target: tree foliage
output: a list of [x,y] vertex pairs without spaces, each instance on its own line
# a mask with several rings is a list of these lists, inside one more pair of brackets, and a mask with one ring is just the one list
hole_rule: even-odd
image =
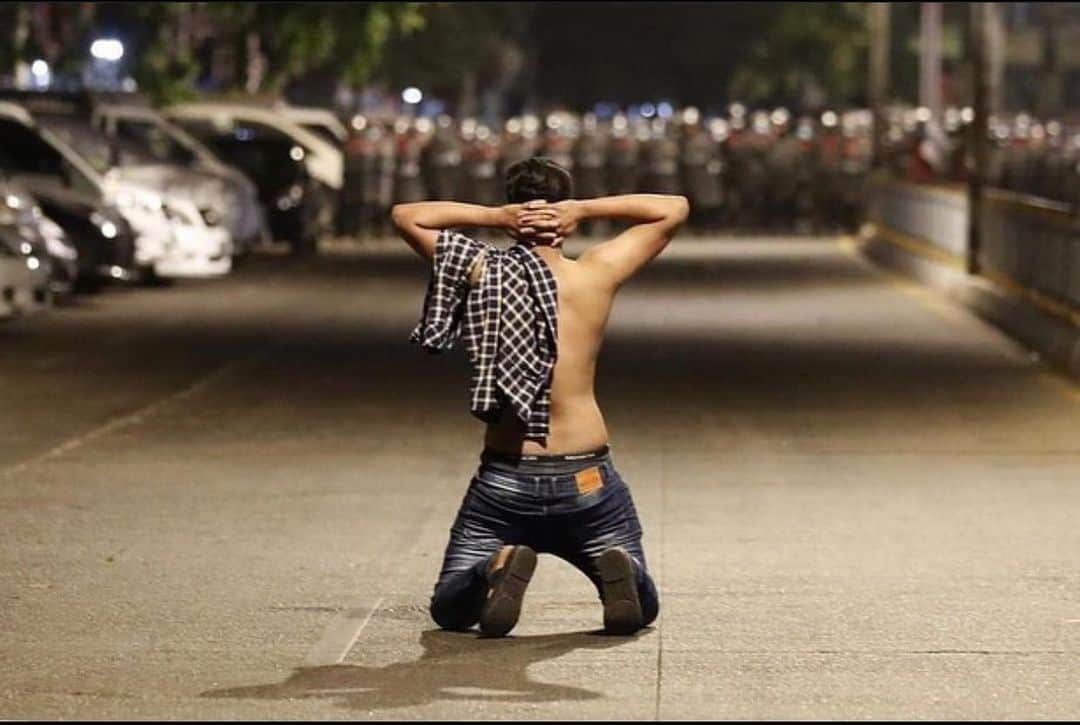
[[769,103],[795,98],[805,105],[817,105],[823,102],[842,104],[857,101],[864,90],[868,45],[864,3],[825,2],[821,3],[785,3],[765,36],[754,47],[733,75],[730,88],[732,97],[755,103]]
[[[125,68],[146,92],[161,103],[181,100],[196,93],[198,80],[209,78],[214,48],[231,48],[235,68],[215,91],[279,92],[286,83],[318,68],[331,68],[348,82],[363,83],[380,70],[386,45],[394,35],[407,35],[424,25],[423,3],[363,2],[308,2],[304,3],[232,2],[173,3],[169,2],[96,2],[95,32],[121,37],[126,45]],[[263,56],[266,74],[255,89],[248,88],[246,71],[251,46]],[[76,49],[85,61],[86,47]],[[87,5],[72,3],[52,3],[57,6]],[[249,41],[253,33],[256,41],[253,47]]]
[[505,73],[506,54],[501,52],[504,46],[523,34],[533,9],[529,3],[446,2],[425,4],[422,27],[412,34],[399,33],[390,38],[386,48],[386,61],[381,77],[396,85],[415,85],[452,97],[465,75],[478,74],[480,82],[499,82]]

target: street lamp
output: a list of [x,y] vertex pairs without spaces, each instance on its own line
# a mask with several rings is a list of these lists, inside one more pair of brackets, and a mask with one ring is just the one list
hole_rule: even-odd
[[31,65],[30,71],[34,87],[39,88],[45,88],[51,83],[51,71],[48,63],[42,59],[35,59]]
[[90,50],[92,56],[96,59],[115,62],[120,60],[124,54],[124,47],[122,41],[112,38],[98,38],[92,44]]
[[423,98],[422,92],[417,87],[408,87],[403,90],[402,95],[402,99],[405,103],[414,105],[420,103]]

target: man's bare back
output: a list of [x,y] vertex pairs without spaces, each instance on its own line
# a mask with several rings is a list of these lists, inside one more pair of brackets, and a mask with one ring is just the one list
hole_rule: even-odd
[[485,448],[511,454],[541,454],[574,453],[599,449],[608,443],[608,434],[594,391],[596,363],[606,324],[612,306],[615,289],[607,285],[597,284],[588,264],[565,258],[555,247],[540,247],[535,250],[550,266],[558,286],[558,358],[552,374],[551,393],[550,432],[545,444],[524,438],[525,427],[508,409],[500,422],[488,425],[485,441]]
[[[431,258],[439,230],[452,225],[498,227],[531,246],[553,271],[558,289],[558,355],[551,381],[550,432],[545,442],[525,438],[525,424],[508,408],[499,422],[488,425],[484,442],[487,449],[509,454],[545,455],[578,453],[597,450],[608,443],[608,432],[594,392],[596,361],[617,289],[662,250],[687,215],[688,207],[685,197],[640,194],[550,203],[539,201],[491,208],[448,202],[426,202],[396,206],[393,219],[404,237],[421,255]],[[561,244],[583,219],[612,218],[633,222],[630,228],[608,241],[592,245],[577,261],[566,258],[561,251]],[[470,276],[474,283],[480,279],[481,260]]]

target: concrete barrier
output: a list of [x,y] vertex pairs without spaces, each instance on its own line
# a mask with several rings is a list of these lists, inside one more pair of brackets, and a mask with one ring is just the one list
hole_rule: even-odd
[[1080,309],[1080,220],[1069,205],[1002,190],[988,190],[980,224],[982,243],[980,263],[988,272],[1004,275],[1020,285],[1073,308]]
[[864,253],[875,262],[898,269],[946,292],[1074,376],[1080,379],[1080,219],[1069,205],[996,189],[987,192],[979,224],[981,243],[979,260],[980,275],[972,276],[965,271],[970,208],[964,186],[918,185],[879,177],[872,182],[868,222],[861,236]]

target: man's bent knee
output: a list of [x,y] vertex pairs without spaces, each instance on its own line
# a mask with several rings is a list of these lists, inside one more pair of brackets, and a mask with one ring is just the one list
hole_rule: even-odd
[[474,616],[470,613],[462,611],[459,603],[451,601],[445,597],[440,597],[437,592],[431,599],[429,612],[433,620],[440,628],[451,631],[465,631],[472,627],[478,620],[478,616]]

